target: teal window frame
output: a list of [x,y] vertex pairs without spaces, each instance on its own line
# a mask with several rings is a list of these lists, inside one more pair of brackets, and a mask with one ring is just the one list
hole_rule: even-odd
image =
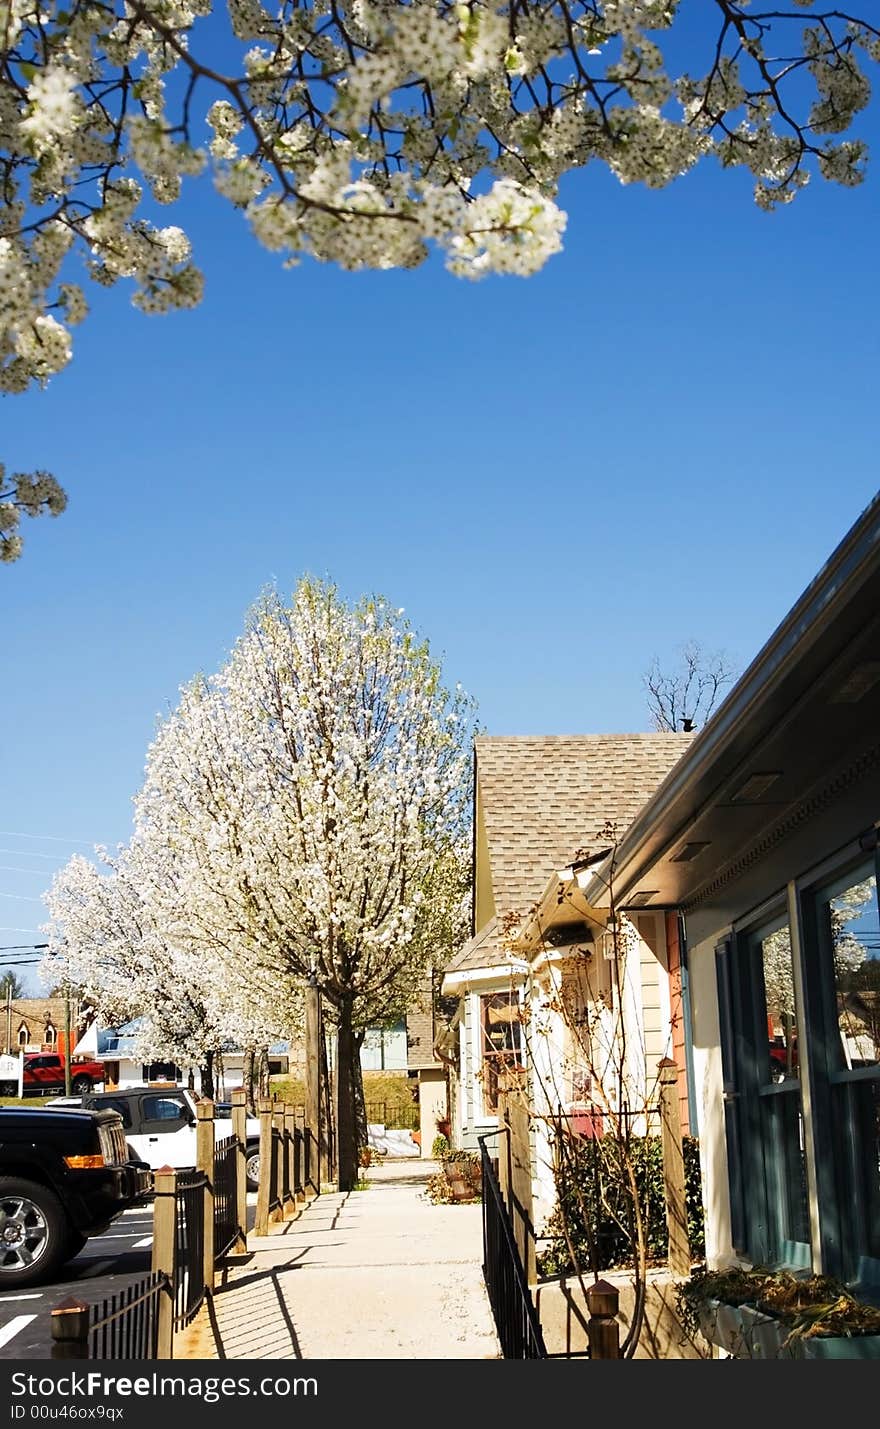
[[[823,1269],[858,1287],[868,1297],[880,1301],[880,1237],[874,1229],[874,1254],[869,1254],[871,1229],[880,1213],[880,1173],[871,1188],[868,1164],[871,1154],[880,1155],[880,1128],[875,1128],[872,1153],[869,1104],[871,1092],[880,1097],[880,1064],[850,1069],[840,1067],[840,1038],[832,944],[820,913],[827,900],[871,872],[875,878],[875,899],[880,899],[880,862],[876,849],[823,868],[818,875],[799,881],[798,888],[807,954],[804,960],[804,985],[809,1027],[808,1051],[815,1106],[813,1124],[816,1168],[816,1189],[823,1246]],[[874,1205],[867,1205],[873,1191]]]
[[[839,1016],[833,946],[824,906],[839,893],[872,872],[880,891],[880,849],[854,843],[792,883],[731,930],[715,948],[732,1242],[735,1252],[754,1263],[795,1270],[808,1268],[843,1279],[867,1299],[880,1301],[880,1065],[841,1066]],[[773,1084],[767,1077],[767,1012],[758,950],[762,938],[787,923],[791,926],[799,1080]],[[799,1131],[807,1202],[792,1215],[792,1169],[798,1158],[792,1139],[793,1120],[784,1099],[800,1096]],[[808,1239],[788,1233],[794,1223]]]
[[789,923],[784,901],[780,897],[731,934],[716,949],[732,1237],[735,1250],[753,1262],[798,1270],[810,1264],[811,1255],[800,1080],[774,1083],[768,1074],[770,1063],[762,941]]

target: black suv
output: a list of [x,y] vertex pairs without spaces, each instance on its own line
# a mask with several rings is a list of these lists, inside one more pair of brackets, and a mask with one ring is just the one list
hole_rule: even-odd
[[152,1176],[144,1162],[132,1161],[120,1117],[117,1112],[0,1107],[0,1292],[52,1279],[59,1266],[80,1252],[89,1236],[100,1233],[120,1213],[151,1190]]

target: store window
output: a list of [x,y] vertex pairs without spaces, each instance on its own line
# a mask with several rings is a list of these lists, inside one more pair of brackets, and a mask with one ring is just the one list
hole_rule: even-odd
[[481,1063],[484,1112],[497,1116],[499,1086],[505,1075],[524,1071],[522,1056],[522,1033],[519,1001],[514,993],[504,992],[480,997]]
[[825,1199],[834,1239],[839,1241],[840,1268],[844,1276],[880,1286],[880,912],[878,908],[876,872],[873,863],[865,863],[814,891],[814,927],[818,947],[821,983],[817,1004],[824,1014],[823,1041],[826,1057],[818,1062],[817,1077],[828,1084],[825,1097],[827,1124],[816,1127],[821,1146],[828,1147],[835,1180],[826,1186]]
[[731,1176],[732,1223],[737,1248],[754,1261],[799,1267],[810,1263],[810,1239],[804,1127],[799,1076],[797,1015],[792,947],[787,919],[781,914],[775,919],[738,932],[723,949],[719,964],[719,986],[723,1040],[728,1159]]
[[[732,1236],[735,1248],[754,1262],[805,1268],[812,1263],[811,1227],[816,1229],[824,1270],[880,1296],[880,918],[875,861],[871,858],[814,881],[808,876],[795,887],[803,925],[800,946],[795,948],[781,906],[778,918],[738,930],[716,948]],[[805,1119],[801,1083],[808,1076],[810,1116]],[[808,1149],[815,1176],[808,1189]]]

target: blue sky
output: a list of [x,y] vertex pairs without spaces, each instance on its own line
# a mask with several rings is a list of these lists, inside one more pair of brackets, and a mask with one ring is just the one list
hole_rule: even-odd
[[200,310],[150,319],[131,309],[125,289],[88,291],[92,315],[76,333],[74,362],[42,393],[3,399],[1,456],[12,467],[53,469],[71,496],[63,517],[26,523],[24,558],[0,571],[3,608],[0,944],[31,942],[44,914],[38,895],[71,852],[127,839],[148,741],[183,680],[216,666],[240,631],[246,610],[268,581],[288,591],[303,572],[332,577],[347,597],[378,590],[400,605],[478,702],[482,725],[492,733],[596,732],[650,728],[641,677],[654,654],[669,664],[683,640],[694,637],[744,668],[878,489],[876,419],[880,301],[875,280],[880,180],[876,172],[856,191],[814,182],[790,207],[768,216],[752,206],[749,177],[708,165],[661,193],[623,187],[597,166],[568,178],[561,195],[569,216],[564,253],[533,279],[454,280],[436,259],[414,273],[347,274],[313,263],[286,272],[203,181],[191,186],[180,217],[207,276]]

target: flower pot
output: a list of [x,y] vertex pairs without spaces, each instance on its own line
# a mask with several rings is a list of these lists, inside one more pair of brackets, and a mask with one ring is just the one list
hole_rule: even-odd
[[737,1306],[711,1299],[699,1313],[700,1329],[706,1339],[736,1358],[777,1359],[787,1335],[785,1327],[775,1318],[768,1316],[748,1305]]
[[783,1322],[748,1305],[735,1306],[710,1299],[699,1314],[701,1332],[710,1343],[717,1345],[735,1358],[832,1360],[849,1359],[880,1359],[880,1335],[873,1334],[845,1336],[791,1336],[789,1329]]
[[783,1353],[788,1357],[799,1359],[822,1360],[865,1359],[880,1359],[880,1335],[869,1334],[846,1336],[812,1336],[804,1338],[797,1337],[791,1340]]

